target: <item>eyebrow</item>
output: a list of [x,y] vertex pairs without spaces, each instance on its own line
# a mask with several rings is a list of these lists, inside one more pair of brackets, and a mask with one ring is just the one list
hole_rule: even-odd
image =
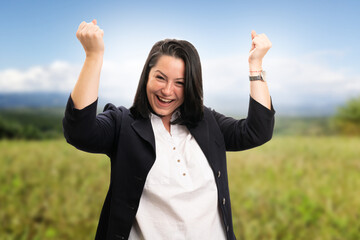
[[[168,78],[168,76],[159,70],[157,70],[154,72],[158,72],[163,75],[167,78]],[[185,80],[185,78],[184,78],[177,78],[174,80],[182,80],[180,79]]]

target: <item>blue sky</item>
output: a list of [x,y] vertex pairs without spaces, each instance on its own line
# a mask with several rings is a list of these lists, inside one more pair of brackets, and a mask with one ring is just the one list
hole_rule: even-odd
[[359,45],[360,1],[181,1],[51,1],[7,1],[2,4],[0,11],[1,32],[0,37],[0,92],[60,91],[69,93],[74,85],[84,59],[84,52],[75,35],[78,26],[83,19],[88,22],[96,18],[100,27],[104,30],[105,54],[99,97],[120,105],[130,106],[145,59],[152,45],[160,39],[173,38],[185,39],[193,43],[198,50],[203,64],[205,103],[218,110],[227,112],[242,111],[246,108],[248,99],[247,56],[250,46],[250,33],[253,28],[259,33],[266,33],[273,45],[264,60],[264,67],[268,74],[268,82],[275,108],[279,113],[290,114],[302,111],[315,111],[331,112],[350,97],[360,95],[359,60],[360,49]]

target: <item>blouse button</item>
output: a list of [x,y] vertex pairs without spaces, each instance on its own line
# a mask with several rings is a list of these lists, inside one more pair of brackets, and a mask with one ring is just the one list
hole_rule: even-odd
[[176,150],[176,147],[173,147],[173,150]]

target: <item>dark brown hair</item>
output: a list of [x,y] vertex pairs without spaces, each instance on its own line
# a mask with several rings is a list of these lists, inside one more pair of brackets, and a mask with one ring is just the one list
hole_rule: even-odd
[[135,118],[149,118],[149,114],[153,112],[147,98],[146,88],[150,71],[153,66],[155,66],[160,57],[164,55],[182,59],[185,65],[184,103],[179,108],[181,115],[170,124],[180,124],[190,126],[195,126],[203,117],[203,98],[202,75],[200,59],[197,51],[193,45],[187,41],[183,40],[170,39],[166,39],[156,43],[152,48],[145,63],[139,82],[133,105],[130,109]]

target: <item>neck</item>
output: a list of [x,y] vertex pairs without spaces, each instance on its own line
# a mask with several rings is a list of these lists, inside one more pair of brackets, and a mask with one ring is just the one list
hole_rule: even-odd
[[171,116],[165,116],[161,118],[163,123],[166,130],[170,133],[170,124],[171,126],[170,122]]

